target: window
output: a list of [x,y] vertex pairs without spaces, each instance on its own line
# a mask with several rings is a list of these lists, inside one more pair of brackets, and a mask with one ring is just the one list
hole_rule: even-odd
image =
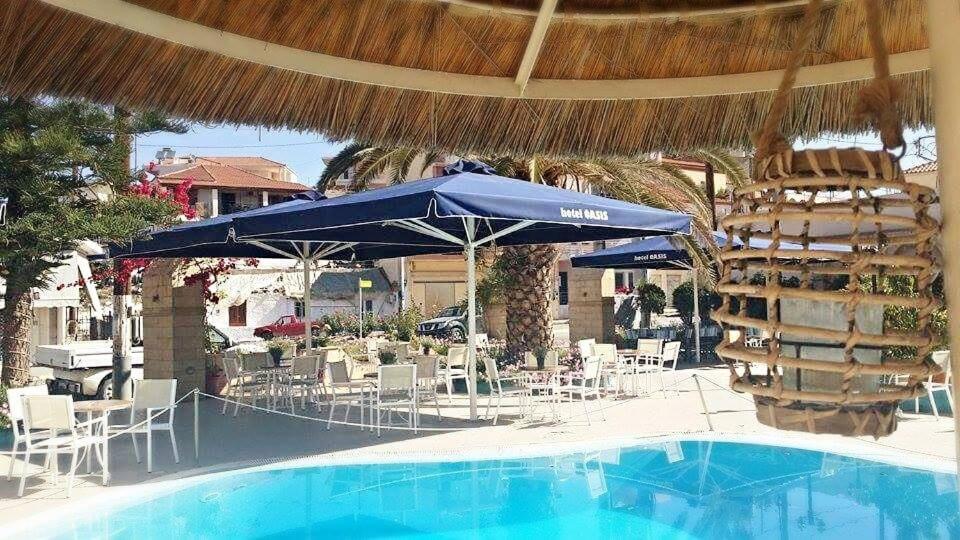
[[615,290],[619,292],[630,293],[634,288],[634,275],[632,271],[617,271],[615,274]]
[[229,326],[246,326],[247,312],[247,303],[243,302],[242,304],[228,307]]
[[294,315],[299,318],[304,318],[304,302],[301,300],[296,300],[294,306]]
[[373,312],[373,301],[371,300],[364,300],[364,312],[370,314],[374,313]]
[[558,300],[560,305],[568,305],[569,301],[569,297],[568,272],[559,272]]

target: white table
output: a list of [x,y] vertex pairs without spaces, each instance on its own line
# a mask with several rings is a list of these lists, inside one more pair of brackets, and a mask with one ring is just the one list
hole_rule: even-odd
[[[103,485],[107,485],[109,478],[109,455],[108,451],[109,439],[108,425],[110,412],[120,410],[126,409],[132,406],[132,402],[127,400],[113,399],[107,399],[103,400],[93,400],[79,401],[74,403],[74,412],[80,414],[85,414],[87,422],[91,421],[95,416],[99,416],[101,420],[101,424],[100,433],[103,438],[101,454],[102,456],[102,481]],[[86,464],[87,472],[91,473],[91,459],[89,451],[86,457]]]

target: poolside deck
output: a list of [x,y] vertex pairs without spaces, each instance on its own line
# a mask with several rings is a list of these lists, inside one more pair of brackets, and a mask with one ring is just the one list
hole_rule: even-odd
[[[770,441],[800,446],[817,446],[869,456],[903,455],[910,463],[925,462],[942,466],[955,459],[952,418],[905,415],[896,434],[881,440],[780,432],[757,423],[752,402],[725,389],[728,375],[725,368],[703,368],[678,371],[681,381],[696,372],[701,378],[703,390],[711,415],[715,433],[709,433],[696,385],[689,378],[679,385],[679,393],[641,398],[601,400],[607,420],[592,414],[589,426],[578,403],[568,411],[564,423],[518,421],[514,407],[504,407],[499,425],[467,422],[466,396],[455,396],[452,404],[440,399],[444,422],[438,422],[432,408],[422,409],[422,425],[433,428],[460,428],[454,431],[428,431],[417,434],[407,431],[384,431],[381,438],[353,427],[335,426],[328,432],[324,423],[247,410],[237,417],[220,415],[220,402],[203,400],[200,407],[200,439],[199,460],[194,459],[192,399],[178,407],[176,425],[182,462],[174,464],[168,438],[161,433],[154,440],[154,472],[148,475],[145,464],[135,462],[129,436],[110,442],[112,485],[102,488],[97,473],[79,478],[71,499],[66,498],[63,483],[54,487],[47,476],[29,477],[24,498],[16,498],[17,479],[7,482],[0,479],[0,519],[7,523],[75,502],[142,484],[277,461],[316,456],[322,459],[376,460],[419,459],[435,455],[503,455],[519,449],[524,453],[549,452],[551,446],[600,443],[676,434],[694,436],[758,436]],[[10,458],[0,455],[0,471],[6,472]]]

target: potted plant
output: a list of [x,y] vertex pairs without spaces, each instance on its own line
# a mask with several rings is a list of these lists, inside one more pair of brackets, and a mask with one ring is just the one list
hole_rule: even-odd
[[542,346],[538,346],[532,351],[535,357],[538,370],[543,370],[545,365],[545,360],[548,350],[548,349]]
[[381,365],[392,365],[396,363],[397,357],[395,351],[385,350],[380,350],[378,353],[378,357]]
[[223,357],[223,353],[207,353],[206,357],[205,374],[205,392],[212,395],[220,395],[223,390],[226,386],[228,381],[222,365]]
[[289,340],[281,339],[275,339],[267,342],[267,349],[275,365],[279,365],[281,362],[284,355],[290,348],[292,344]]

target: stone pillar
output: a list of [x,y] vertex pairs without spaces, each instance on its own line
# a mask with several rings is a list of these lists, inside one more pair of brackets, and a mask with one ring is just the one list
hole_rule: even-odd
[[568,275],[569,301],[569,328],[571,345],[581,339],[595,338],[598,342],[613,343],[615,339],[614,304],[614,272],[610,270],[573,268]]
[[182,395],[196,388],[204,389],[205,375],[205,362],[204,333],[206,329],[206,314],[202,288],[199,284],[188,287],[174,287],[170,276],[179,261],[155,260],[143,276],[143,330],[144,352],[144,378],[178,379],[178,395]]

